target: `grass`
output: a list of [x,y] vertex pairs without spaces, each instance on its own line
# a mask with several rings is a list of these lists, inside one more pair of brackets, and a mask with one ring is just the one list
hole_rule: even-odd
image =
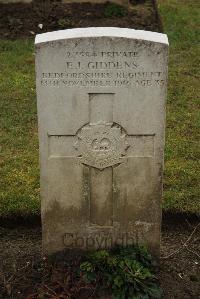
[[[170,43],[169,78],[167,108],[166,151],[165,160],[165,178],[163,207],[165,211],[199,213],[200,209],[199,190],[198,184],[200,175],[198,161],[200,154],[198,144],[200,128],[200,119],[198,109],[198,38],[197,25],[200,17],[197,0],[159,0],[159,8],[164,24],[165,31],[168,35]],[[38,149],[36,100],[35,89],[33,41],[18,41],[0,41],[0,102],[1,120],[0,183],[1,187],[0,200],[0,217],[6,217],[21,216],[26,217],[40,214],[39,183]]]
[[19,215],[26,216],[38,214],[40,209],[39,190],[38,148],[36,102],[35,90],[33,41],[0,41],[0,89],[1,133],[1,149],[0,184],[1,188],[0,199],[0,214],[2,217]]
[[198,69],[200,61],[199,58],[199,39],[198,25],[200,17],[200,4],[195,0],[159,0],[159,9],[163,22],[165,31],[168,35],[170,44],[169,69],[168,95],[167,104],[167,121],[166,140],[165,163],[165,174],[164,197],[163,207],[166,210],[182,212],[200,213],[200,186],[199,182],[200,178],[200,170],[199,166],[200,152],[200,114],[198,109],[200,105],[199,92],[199,74]]

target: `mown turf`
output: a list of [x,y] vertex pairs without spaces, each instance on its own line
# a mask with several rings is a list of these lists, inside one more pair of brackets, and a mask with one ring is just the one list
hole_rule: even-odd
[[39,196],[39,180],[38,157],[37,121],[35,89],[34,66],[34,58],[33,41],[0,41],[0,95],[1,127],[1,143],[0,188],[0,216],[23,215],[38,214],[40,209]]
[[181,212],[189,212],[200,213],[200,167],[199,163],[200,155],[200,116],[199,111],[200,105],[199,90],[199,68],[200,62],[199,33],[198,26],[200,18],[200,4],[195,0],[159,0],[159,9],[164,25],[164,31],[168,34],[170,45],[169,68],[168,96],[167,103],[167,127],[166,134],[165,169],[164,199],[163,206],[165,210],[169,210]]
[[[187,1],[173,0],[159,0],[159,8],[164,24],[164,28],[169,37],[170,45],[169,74],[169,82],[167,106],[167,119],[166,142],[164,196],[163,205],[164,209],[176,212],[200,213],[199,186],[199,180],[200,176],[198,160],[200,156],[199,145],[200,120],[198,108],[199,103],[198,94],[198,75],[199,60],[197,23],[200,18],[198,1],[194,0]],[[0,217],[27,216],[35,215],[40,213],[39,186],[38,149],[36,103],[35,89],[33,41],[0,41],[0,95],[1,129],[0,199]]]

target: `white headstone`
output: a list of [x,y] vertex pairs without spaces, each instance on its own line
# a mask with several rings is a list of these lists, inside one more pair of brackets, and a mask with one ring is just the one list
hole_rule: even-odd
[[41,34],[36,37],[36,67],[40,154],[42,211],[43,241],[44,252],[50,253],[69,248],[79,248],[86,249],[111,247],[115,244],[126,246],[135,243],[146,244],[155,255],[159,255],[161,215],[162,179],[165,124],[165,107],[167,71],[168,43],[167,36],[159,33],[118,28],[82,28]]

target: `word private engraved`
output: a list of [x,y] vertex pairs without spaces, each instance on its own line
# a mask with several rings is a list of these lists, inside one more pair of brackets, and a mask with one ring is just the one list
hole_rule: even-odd
[[129,146],[126,140],[126,135],[122,127],[118,125],[114,124],[99,124],[91,125],[91,124],[82,127],[77,135],[77,140],[75,146],[78,152],[78,156],[81,162],[82,163],[102,170],[110,166],[122,163],[125,160],[126,152]]

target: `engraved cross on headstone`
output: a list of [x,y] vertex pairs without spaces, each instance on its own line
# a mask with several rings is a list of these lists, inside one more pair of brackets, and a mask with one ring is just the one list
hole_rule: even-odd
[[76,135],[49,135],[49,158],[51,159],[64,157],[77,159],[80,163],[84,165],[85,171],[88,171],[88,190],[89,203],[88,212],[90,225],[102,226],[109,227],[113,225],[113,168],[124,162],[128,159],[136,157],[154,157],[154,135],[136,135],[128,133],[118,124],[114,122],[113,107],[114,107],[115,93],[89,93],[89,116],[90,122],[79,129]]

